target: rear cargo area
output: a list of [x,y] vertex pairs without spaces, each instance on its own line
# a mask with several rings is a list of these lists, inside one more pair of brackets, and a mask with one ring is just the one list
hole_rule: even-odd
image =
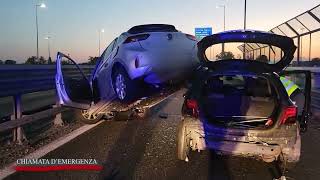
[[[277,105],[277,101],[273,87],[267,78],[255,76],[237,75],[222,75],[220,76],[214,76],[209,78],[206,82],[202,92],[203,98],[201,107],[206,117],[210,122],[225,123],[232,121],[242,121],[256,119],[267,119],[271,117]],[[263,120],[260,124],[264,124]]]

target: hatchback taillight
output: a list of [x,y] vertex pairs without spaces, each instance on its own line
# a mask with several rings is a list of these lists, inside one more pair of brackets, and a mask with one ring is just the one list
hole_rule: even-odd
[[140,35],[136,35],[128,37],[124,42],[124,44],[135,42],[136,42],[140,41],[145,40],[151,35],[147,34],[138,34]]
[[185,34],[188,39],[195,41],[197,41],[196,37],[192,35],[188,34]]
[[192,116],[197,118],[199,115],[199,109],[198,102],[194,99],[187,99],[186,102],[186,106],[190,111],[191,109],[192,114],[191,114]]
[[297,112],[297,107],[295,106],[288,106],[290,107],[286,107],[282,114],[281,113],[280,124],[292,124],[296,122]]

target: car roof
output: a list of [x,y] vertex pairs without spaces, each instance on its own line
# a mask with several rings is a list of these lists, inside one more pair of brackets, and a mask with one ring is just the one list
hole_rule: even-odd
[[167,24],[145,24],[143,25],[138,25],[131,28],[130,28],[127,32],[131,34],[137,34],[145,32],[157,32],[161,31],[170,32],[178,32],[175,27],[175,26]]

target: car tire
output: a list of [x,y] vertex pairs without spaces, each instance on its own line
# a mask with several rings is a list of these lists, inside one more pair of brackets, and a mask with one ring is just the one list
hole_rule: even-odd
[[89,117],[89,115],[86,110],[76,109],[75,112],[75,116],[76,120],[80,120],[82,122],[86,124],[94,124],[98,122],[102,119],[103,115],[104,114],[99,114],[92,116]]
[[137,86],[133,80],[131,80],[128,74],[124,68],[121,67],[116,69],[112,76],[113,87],[117,97],[121,102],[128,102],[134,100],[137,96],[138,91]]
[[177,155],[179,160],[181,160],[186,161],[190,150],[190,138],[185,135],[187,135],[186,122],[185,120],[184,120],[179,123],[177,131]]

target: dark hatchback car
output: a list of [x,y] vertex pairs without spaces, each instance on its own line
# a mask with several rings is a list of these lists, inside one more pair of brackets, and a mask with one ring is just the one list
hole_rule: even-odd
[[[185,100],[182,109],[182,120],[178,126],[177,143],[177,154],[179,159],[188,161],[188,154],[190,150],[199,150],[210,149],[221,154],[226,154],[260,159],[266,162],[272,162],[276,160],[282,164],[294,163],[299,161],[301,144],[300,127],[306,127],[310,112],[310,99],[311,79],[309,71],[284,71],[293,59],[296,48],[292,39],[266,32],[256,31],[229,31],[205,37],[198,44],[198,56],[202,64],[199,68],[190,86],[185,95]],[[281,58],[276,63],[272,64],[254,60],[244,59],[228,59],[211,61],[206,50],[213,45],[220,44],[226,44],[234,42],[252,46],[259,44],[258,47],[263,47],[261,43],[272,50],[279,47]],[[284,86],[280,80],[280,76],[285,76],[300,86],[304,99],[300,106],[290,98]]]

